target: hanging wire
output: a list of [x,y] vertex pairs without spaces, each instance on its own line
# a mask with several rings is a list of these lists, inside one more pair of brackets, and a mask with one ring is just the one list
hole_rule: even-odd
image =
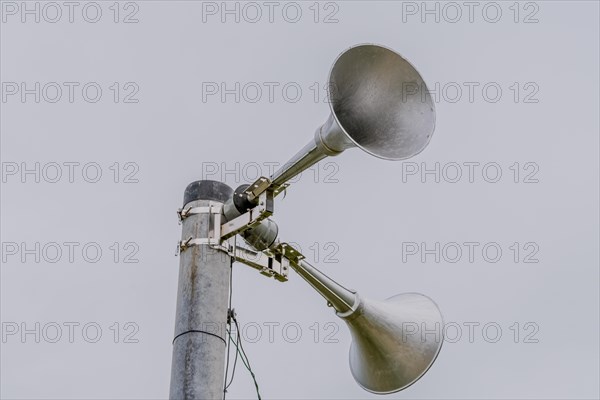
[[254,372],[253,372],[247,355],[243,347],[243,344],[241,338],[238,322],[234,314],[232,318],[235,324],[237,332],[238,343],[236,343],[236,347],[240,353],[242,361],[249,372],[254,382],[258,398],[258,400],[262,400],[261,399],[259,388]]
[[[237,354],[239,354],[239,357],[244,365],[251,375],[253,379],[257,393],[258,400],[261,400],[258,383],[257,383],[255,375],[251,368],[250,363],[248,357],[243,348],[241,337],[238,324],[236,319],[234,318],[234,322],[236,326],[236,339],[232,339],[231,332],[228,328],[227,331],[231,343],[233,343],[236,348],[236,361],[237,359]],[[233,380],[233,377],[235,373],[235,363],[234,367],[231,380],[227,386],[228,388]]]
[[[236,350],[236,355],[235,355],[233,367],[231,377],[229,383],[226,384],[225,389],[225,393],[232,383],[235,375],[236,368],[238,357],[238,353]],[[229,342],[231,345],[232,341],[232,340],[230,332],[228,330],[229,338]],[[227,382],[227,379],[225,379],[225,382]],[[237,345],[236,343],[236,347],[237,349]]]
[[[259,388],[254,372],[253,372],[247,355],[243,346],[238,322],[236,318],[234,309],[232,307],[232,299],[233,287],[232,283],[233,269],[233,264],[234,260],[232,257],[230,265],[230,274],[229,291],[228,310],[226,331],[228,335],[225,375],[223,393],[223,400],[225,400],[227,389],[229,388],[233,381],[235,374],[238,357],[240,358],[253,379],[257,394],[258,400],[261,400]],[[228,381],[230,358],[230,352],[231,344],[234,344],[236,348],[236,353],[232,370],[231,376]],[[231,323],[232,319],[236,328],[236,339],[233,339],[231,333]]]
[[[233,313],[231,309],[232,301],[232,294],[233,290],[232,286],[233,264],[233,258],[231,258],[230,267],[229,295],[227,317],[227,324],[230,328],[231,324],[231,320],[230,315]],[[230,333],[229,336],[227,347],[226,364],[224,385],[223,394],[223,400],[225,400],[227,389],[230,385],[226,385],[227,381],[229,365],[229,358],[231,343],[232,339]],[[236,354],[231,380],[233,382],[233,376],[235,372],[235,366],[237,362],[237,351]],[[226,329],[229,334],[229,329],[228,331],[226,327]]]

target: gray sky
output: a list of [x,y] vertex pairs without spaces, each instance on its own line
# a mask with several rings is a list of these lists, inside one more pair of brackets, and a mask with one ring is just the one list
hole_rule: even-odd
[[[298,243],[310,262],[366,297],[384,299],[401,292],[421,292],[433,298],[442,310],[449,338],[431,370],[414,386],[389,398],[597,398],[599,394],[598,121],[599,53],[598,2],[475,2],[472,9],[462,3],[427,3],[428,14],[420,2],[228,3],[228,14],[220,2],[160,1],[56,3],[28,2],[28,14],[20,2],[1,1],[1,54],[2,263],[1,274],[1,397],[6,398],[166,398],[168,394],[179,260],[173,255],[180,231],[175,215],[187,183],[201,178],[223,180],[233,187],[269,173],[274,163],[283,163],[306,143],[329,114],[324,89],[329,68],[339,53],[356,43],[379,43],[397,51],[417,67],[436,99],[437,129],[426,151],[405,162],[384,162],[354,148],[307,171],[275,205],[282,240]],[[317,294],[294,273],[284,285],[241,265],[234,265],[233,302],[244,330],[245,346],[264,398],[376,398],[355,384],[348,367],[349,333]],[[249,375],[239,363],[228,399],[256,397]]]

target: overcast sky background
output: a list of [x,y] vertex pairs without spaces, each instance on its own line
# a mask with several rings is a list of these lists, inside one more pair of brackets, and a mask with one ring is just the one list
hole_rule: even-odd
[[[436,90],[437,129],[426,151],[406,162],[385,162],[354,148],[306,172],[275,205],[282,240],[298,243],[310,262],[366,297],[384,299],[401,292],[421,292],[433,298],[442,310],[454,343],[446,342],[431,370],[415,385],[388,398],[598,398],[599,354],[599,176],[599,7],[596,1],[561,1],[477,3],[470,22],[469,9],[460,3],[462,15],[438,2],[439,15],[422,14],[421,2],[322,2],[276,3],[271,23],[266,5],[258,3],[263,16],[254,24],[255,11],[238,2],[240,22],[227,13],[221,22],[221,3],[177,1],[96,2],[103,13],[94,24],[96,6],[78,2],[69,23],[68,7],[58,3],[63,17],[54,24],[56,10],[40,4],[40,23],[21,11],[21,2],[2,2],[1,51],[2,264],[1,273],[1,396],[8,399],[55,398],[89,399],[166,398],[168,394],[179,260],[173,255],[180,232],[175,213],[187,184],[201,178],[224,180],[233,188],[269,171],[271,163],[283,163],[306,143],[330,113],[323,90],[331,64],[340,52],[357,43],[378,43],[396,50],[416,66],[431,89]],[[349,332],[305,282],[292,273],[287,284],[273,281],[240,264],[234,265],[233,302],[246,337],[245,346],[264,398],[377,398],[355,384],[348,367]],[[254,385],[240,362],[227,398],[255,398]],[[234,90],[239,81],[238,100],[208,91],[223,84]],[[440,251],[436,254],[407,254],[413,243]],[[40,81],[39,104],[32,93],[21,99],[21,82],[33,90]],[[439,184],[433,174],[421,175],[423,168],[432,169],[440,167]],[[472,261],[464,242],[478,242]],[[21,176],[23,167],[34,169],[38,162],[40,173]],[[72,261],[64,242],[76,242]],[[95,326],[102,328],[102,336],[93,344]],[[21,336],[22,327],[34,331],[39,322],[39,332]],[[92,262],[96,246],[103,251],[97,262]],[[93,104],[96,86],[102,88],[102,96]],[[58,85],[63,96],[52,104]],[[458,243],[463,252],[459,258],[452,243]],[[93,184],[97,166],[103,175]],[[26,253],[38,242],[38,254]],[[56,339],[56,325],[62,327],[62,336]],[[67,84],[75,90],[70,103]],[[70,183],[68,164],[75,170]],[[457,164],[463,174],[455,180]],[[471,182],[468,165],[475,166]],[[70,344],[68,323],[74,328]],[[63,174],[56,178],[56,162]],[[503,253],[494,261],[496,247]],[[267,85],[274,87],[272,100]]]

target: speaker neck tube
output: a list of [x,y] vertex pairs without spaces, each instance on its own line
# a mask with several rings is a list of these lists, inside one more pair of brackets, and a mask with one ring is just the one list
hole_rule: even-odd
[[355,310],[358,302],[358,296],[353,292],[345,288],[302,259],[300,262],[291,262],[291,267],[321,295],[336,310],[338,314],[345,314],[350,313]]
[[349,148],[355,147],[355,144],[349,139],[347,134],[343,131],[332,114],[331,114],[326,122],[321,127],[317,129],[312,140],[305,146],[284,165],[271,176],[271,181],[275,187],[280,186],[306,169],[328,156],[335,156]]
[[303,171],[321,160],[328,156],[317,145],[314,139],[305,146],[284,165],[274,173],[271,177],[272,184],[277,187],[282,185]]

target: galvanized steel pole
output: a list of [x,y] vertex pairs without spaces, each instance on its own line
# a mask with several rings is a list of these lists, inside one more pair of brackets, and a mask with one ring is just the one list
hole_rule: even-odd
[[[180,261],[177,306],[170,389],[170,399],[223,399],[223,393],[226,340],[226,327],[231,267],[231,258],[226,252],[212,248],[207,244],[197,244],[189,247],[180,253]],[[223,183],[212,181],[197,181],[190,184],[186,189],[184,197],[184,208],[193,207],[207,207],[211,203],[224,203],[231,198],[233,190]],[[182,240],[208,238],[214,223],[209,212],[188,215],[182,222]]]

